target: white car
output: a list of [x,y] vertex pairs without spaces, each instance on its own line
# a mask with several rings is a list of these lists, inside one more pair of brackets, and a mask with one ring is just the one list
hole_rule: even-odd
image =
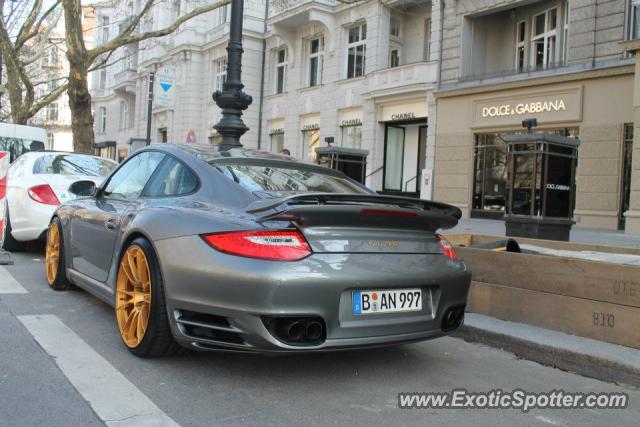
[[40,151],[24,153],[10,166],[7,176],[6,197],[2,230],[2,248],[11,251],[18,251],[23,249],[26,242],[45,238],[48,225],[57,206],[76,197],[67,190],[72,183],[82,180],[93,180],[98,186],[117,167],[117,163],[109,159],[88,155],[63,152]]

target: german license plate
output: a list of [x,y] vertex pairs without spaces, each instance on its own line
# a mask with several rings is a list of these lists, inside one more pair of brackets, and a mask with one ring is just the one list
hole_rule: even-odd
[[354,291],[352,294],[353,314],[357,315],[379,313],[405,312],[422,310],[422,293],[420,289],[401,289],[397,290]]

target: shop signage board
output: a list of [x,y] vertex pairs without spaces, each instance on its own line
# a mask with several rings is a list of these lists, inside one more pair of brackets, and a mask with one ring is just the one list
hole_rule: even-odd
[[535,118],[542,124],[546,123],[577,122],[582,120],[582,87],[556,91],[550,91],[531,94],[513,95],[506,97],[494,97],[473,101],[473,127],[519,126],[524,119]]

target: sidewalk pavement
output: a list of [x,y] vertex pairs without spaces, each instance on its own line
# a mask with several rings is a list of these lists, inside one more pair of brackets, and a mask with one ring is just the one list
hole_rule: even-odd
[[[626,234],[622,231],[618,231],[594,229],[581,228],[574,226],[571,231],[570,240],[576,243],[584,243],[599,244],[611,246],[640,248],[640,235],[636,234]],[[500,220],[476,219],[466,218],[460,220],[457,226],[451,230],[447,230],[448,234],[459,233],[471,233],[504,236],[506,232],[504,221]]]
[[464,326],[454,335],[467,341],[479,343],[502,349],[513,353],[517,356],[549,366],[608,382],[640,387],[640,352],[635,349],[524,324],[500,320],[475,313],[466,313]]

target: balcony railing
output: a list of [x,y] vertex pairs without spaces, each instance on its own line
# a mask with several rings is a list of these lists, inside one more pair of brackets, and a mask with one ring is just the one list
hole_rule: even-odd
[[462,76],[459,80],[460,82],[480,80],[497,78],[506,77],[519,74],[527,74],[554,70],[562,68],[566,66],[566,61],[564,60],[545,66],[533,66],[495,71],[483,73],[476,73]]
[[339,2],[336,0],[273,0],[271,3],[269,13],[269,17],[272,17],[305,4],[311,3],[315,3],[323,5],[332,6],[336,5]]

